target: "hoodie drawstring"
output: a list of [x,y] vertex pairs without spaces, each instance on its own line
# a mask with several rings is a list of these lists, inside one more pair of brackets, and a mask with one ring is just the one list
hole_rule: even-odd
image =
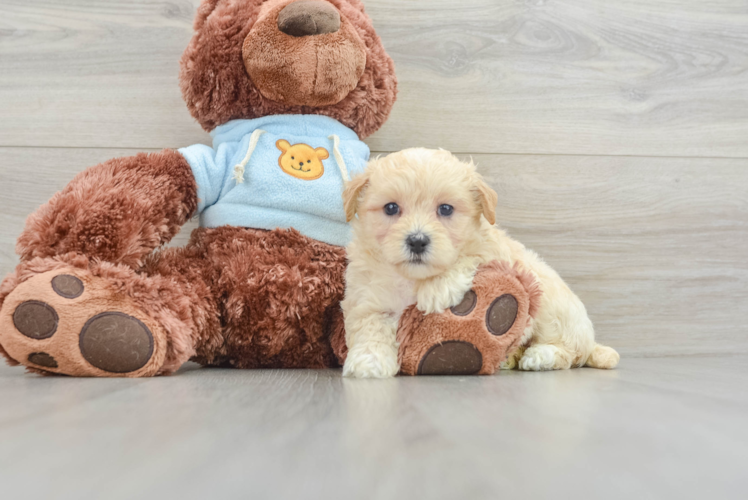
[[342,178],[345,182],[349,182],[350,179],[345,162],[341,153],[339,149],[340,140],[337,135],[333,134],[327,138],[333,140],[333,153],[341,173]]
[[234,167],[234,178],[237,184],[240,184],[244,182],[245,169],[256,147],[260,137],[265,131],[260,129],[256,129],[251,133],[248,149],[244,159]]

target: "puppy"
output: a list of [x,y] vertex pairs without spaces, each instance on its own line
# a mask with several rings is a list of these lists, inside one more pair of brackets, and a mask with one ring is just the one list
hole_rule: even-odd
[[582,303],[556,272],[537,255],[494,225],[498,196],[477,173],[474,165],[462,162],[447,151],[415,148],[370,161],[366,171],[349,182],[344,192],[344,206],[354,236],[347,249],[349,262],[346,274],[346,294],[343,304],[348,353],[344,366],[344,376],[381,378],[394,376],[399,372],[396,332],[400,315],[410,304],[427,314],[439,313],[459,303],[470,288],[478,265],[497,260],[515,263],[534,274],[543,291],[539,312],[526,331],[522,346],[501,367],[528,370],[568,369],[574,365],[613,369],[619,361],[618,352],[595,342],[593,326]]

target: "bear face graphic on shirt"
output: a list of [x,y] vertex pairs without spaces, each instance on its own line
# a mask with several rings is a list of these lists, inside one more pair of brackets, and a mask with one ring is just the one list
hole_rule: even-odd
[[304,180],[312,180],[320,178],[324,172],[323,160],[329,158],[329,152],[324,148],[320,147],[315,149],[308,145],[302,143],[291,145],[288,141],[281,139],[276,142],[276,146],[281,152],[278,162],[282,170],[286,173],[294,177]]

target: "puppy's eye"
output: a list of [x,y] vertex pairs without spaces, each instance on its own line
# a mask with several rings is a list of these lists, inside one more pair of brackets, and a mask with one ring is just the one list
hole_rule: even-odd
[[311,160],[307,160],[307,163],[311,163]]
[[438,207],[438,214],[441,216],[447,217],[452,215],[454,211],[454,207],[448,204],[443,204]]
[[294,156],[293,155],[291,158],[292,160],[296,158]]
[[400,210],[399,206],[395,203],[389,203],[385,205],[384,210],[385,214],[389,216],[393,216],[398,214]]

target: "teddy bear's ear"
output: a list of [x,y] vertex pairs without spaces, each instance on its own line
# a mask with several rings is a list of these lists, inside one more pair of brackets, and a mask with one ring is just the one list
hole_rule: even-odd
[[496,206],[498,202],[498,195],[483,179],[479,174],[475,174],[475,185],[474,189],[483,215],[490,224],[495,224],[496,220]]
[[194,27],[195,31],[201,30],[207,18],[215,9],[217,5],[220,0],[203,0],[198,8],[196,16],[194,22]]
[[328,158],[329,158],[329,153],[326,149],[322,147],[319,147],[315,149],[315,151],[317,156],[320,160],[324,160]]
[[281,139],[276,142],[276,144],[277,148],[283,152],[284,153],[285,153],[289,150],[291,146],[289,142],[285,140]]
[[346,183],[346,186],[343,195],[344,207],[346,215],[346,221],[349,222],[353,219],[357,211],[359,198],[361,191],[369,182],[369,173],[364,172]]

